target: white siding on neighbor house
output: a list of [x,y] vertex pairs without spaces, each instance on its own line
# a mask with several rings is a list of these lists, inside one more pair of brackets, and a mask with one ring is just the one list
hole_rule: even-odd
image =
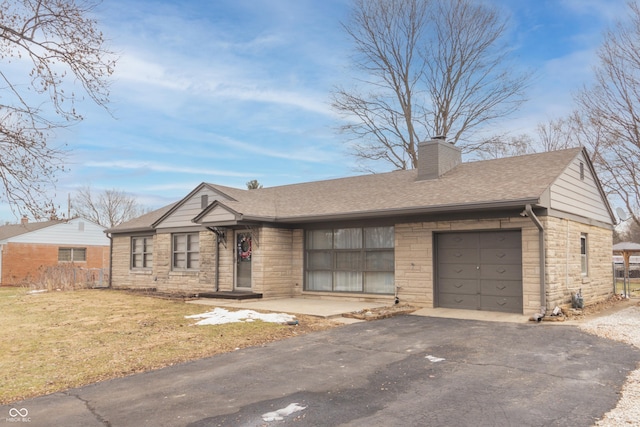
[[17,243],[32,243],[45,244],[68,245],[97,246],[109,246],[110,242],[109,239],[104,232],[105,228],[99,225],[81,218],[77,218],[72,220],[52,225],[52,226],[19,235],[7,240],[10,242]]
[[208,204],[211,204],[215,200],[225,200],[225,197],[215,192],[208,187],[204,187],[194,194],[166,218],[161,223],[157,225],[157,229],[180,227],[186,227],[193,226],[197,227],[199,226],[191,221],[203,210],[201,204],[201,197],[204,195],[208,196]]
[[[565,212],[596,220],[608,224],[612,224],[612,220],[607,209],[607,203],[600,191],[599,191],[596,179],[588,165],[588,161],[584,157],[584,153],[580,153],[560,176],[556,180],[551,186],[550,197],[550,208],[556,210]],[[580,163],[584,164],[584,179],[580,179]]]

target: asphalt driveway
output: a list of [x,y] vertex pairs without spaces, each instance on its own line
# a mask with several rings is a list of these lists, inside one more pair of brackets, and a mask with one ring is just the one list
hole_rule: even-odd
[[590,426],[615,405],[626,376],[640,362],[640,351],[630,346],[589,335],[572,326],[503,323],[411,316],[399,316],[389,319],[354,324],[137,375],[96,384],[0,407],[0,424],[14,425],[27,420],[30,426],[339,426]]

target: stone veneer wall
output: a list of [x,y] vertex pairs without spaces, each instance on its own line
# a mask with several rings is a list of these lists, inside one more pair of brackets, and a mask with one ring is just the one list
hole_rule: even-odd
[[433,233],[455,231],[483,231],[516,229],[521,230],[522,236],[523,288],[523,311],[527,313],[536,311],[540,308],[539,251],[538,230],[529,218],[518,217],[481,220],[443,221],[396,224],[395,229],[396,247],[395,254],[396,284],[400,301],[427,307],[434,307],[434,298]]
[[[159,233],[154,236],[154,256],[152,269],[144,270],[130,270],[131,236],[114,236],[113,240],[114,250],[112,286],[116,288],[154,288],[163,292],[213,292],[215,289],[216,235],[207,230],[200,232],[200,271],[171,271],[171,233]],[[264,227],[259,230],[254,238],[252,260],[252,284],[254,292],[263,293],[263,297],[287,297],[301,294],[303,281],[303,230],[292,230]],[[226,238],[226,244],[220,243],[220,256],[219,291],[230,291],[234,289],[235,266],[235,233],[229,229]]]
[[131,270],[130,265],[131,236],[113,236],[113,258],[111,282],[114,288],[154,288],[162,292],[181,292],[185,293],[202,292],[213,292],[215,288],[215,261],[216,239],[215,234],[206,230],[199,233],[200,256],[200,269],[196,271],[171,271],[171,233],[159,233],[153,236],[154,247],[153,260],[153,267],[149,269]]
[[[396,242],[395,262],[396,266],[396,284],[400,301],[428,307],[434,307],[433,246],[433,233],[452,231],[486,231],[502,229],[520,229],[522,234],[523,290],[523,314],[531,314],[537,312],[540,306],[539,231],[529,218],[518,217],[488,220],[472,220],[397,224],[395,228]],[[581,288],[584,299],[586,304],[606,299],[612,293],[613,279],[611,265],[612,243],[612,233],[609,229],[568,220],[549,217],[539,217],[545,229],[546,272],[546,309],[551,310],[557,305],[565,305],[571,303],[571,294]],[[588,234],[588,249],[589,273],[586,277],[581,276],[580,246],[580,233]]]
[[[545,218],[543,222],[546,231],[547,261],[547,308],[552,309],[556,306],[566,306],[571,304],[571,295],[581,289],[585,304],[589,304],[604,300],[613,294],[612,250],[612,231],[605,228],[584,224],[566,219],[552,218]],[[580,234],[584,232],[587,236],[588,275],[583,276],[581,272],[580,245]]]
[[[131,236],[114,235],[112,238],[112,259],[111,286],[115,288],[146,288],[155,287],[154,276],[154,271],[151,269],[134,271],[130,270]],[[154,250],[154,261],[153,265],[155,269],[157,255]],[[157,247],[156,236],[153,236],[154,249]]]
[[[538,312],[540,305],[539,232],[530,218],[516,217],[494,219],[404,223],[395,225],[395,262],[396,284],[400,301],[432,308],[434,303],[433,252],[433,233],[453,231],[486,231],[506,229],[522,230],[523,292],[523,313],[530,314]],[[612,232],[608,229],[557,218],[539,217],[545,228],[546,257],[547,308],[570,303],[571,293],[581,289],[586,304],[606,298],[612,291],[611,255],[612,251]],[[188,272],[171,271],[171,233],[161,233],[154,236],[154,264],[152,270],[130,271],[130,236],[114,236],[112,285],[116,287],[137,288],[154,287],[161,291],[176,292],[211,292],[215,290],[215,259],[216,243],[214,234],[207,230],[200,232],[200,271]],[[320,297],[362,300],[389,300],[389,296],[303,292],[304,274],[304,231],[262,227],[254,241],[252,271],[253,291],[263,293],[265,298],[296,296],[306,294]],[[233,291],[235,260],[235,234],[228,230],[226,245],[220,244],[220,260],[219,291]],[[580,267],[580,232],[588,235],[589,274],[583,278]]]
[[262,293],[264,298],[277,297],[292,297],[301,293],[302,283],[302,261],[303,257],[302,238],[302,230],[292,230],[267,227],[262,227],[254,241],[254,254],[252,266],[252,284],[254,292]]

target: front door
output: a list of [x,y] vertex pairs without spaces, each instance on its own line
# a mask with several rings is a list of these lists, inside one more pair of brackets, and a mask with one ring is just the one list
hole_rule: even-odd
[[236,232],[236,277],[235,288],[238,290],[244,290],[246,291],[251,290],[251,275],[252,267],[251,269],[252,255],[252,237],[250,232]]

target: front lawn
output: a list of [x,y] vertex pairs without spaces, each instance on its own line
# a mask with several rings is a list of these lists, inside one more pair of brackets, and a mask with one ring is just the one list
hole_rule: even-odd
[[297,316],[300,325],[292,326],[260,321],[201,326],[194,326],[195,321],[184,316],[211,311],[213,307],[161,299],[111,290],[85,290],[29,294],[24,288],[0,288],[0,404],[67,389],[111,378],[123,376],[264,343],[334,326],[331,321],[307,316]]

